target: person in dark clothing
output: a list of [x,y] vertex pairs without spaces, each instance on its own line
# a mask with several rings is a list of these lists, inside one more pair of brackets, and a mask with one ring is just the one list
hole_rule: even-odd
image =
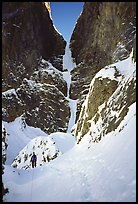
[[33,154],[31,158],[32,166],[32,168],[36,167],[37,155],[36,157],[35,152],[33,152]]

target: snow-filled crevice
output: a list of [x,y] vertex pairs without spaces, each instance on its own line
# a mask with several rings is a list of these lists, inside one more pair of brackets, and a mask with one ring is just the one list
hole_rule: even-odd
[[77,100],[75,100],[71,99],[69,94],[71,82],[71,71],[76,65],[73,61],[73,59],[71,55],[71,51],[68,43],[66,46],[65,53],[65,55],[63,57],[63,77],[67,84],[67,95],[66,99],[70,102],[69,103],[71,114],[68,126],[68,130],[67,131],[68,133],[72,131],[71,130],[73,126],[75,123],[76,118],[76,114]]

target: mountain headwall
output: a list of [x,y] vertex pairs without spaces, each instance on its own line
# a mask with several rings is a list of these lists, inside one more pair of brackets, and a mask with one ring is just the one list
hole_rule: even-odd
[[134,51],[134,58],[136,58],[136,2],[85,2],[84,5],[83,11],[78,20],[76,26],[74,30],[71,38],[70,45],[72,51],[72,55],[77,65],[75,69],[72,72],[72,84],[70,94],[73,99],[79,98],[77,119],[79,114],[81,106],[85,99],[88,92],[89,86],[91,81],[97,72],[105,66],[124,59],[128,57],[133,47]]

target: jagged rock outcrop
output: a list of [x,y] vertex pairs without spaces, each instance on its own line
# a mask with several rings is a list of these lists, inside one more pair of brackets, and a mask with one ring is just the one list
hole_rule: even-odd
[[63,96],[67,96],[67,84],[63,78],[63,76],[62,72],[61,72],[57,70],[52,66],[48,66],[50,65],[46,62],[48,61],[42,60],[39,67],[38,66],[38,71],[35,71],[30,78],[30,79],[43,84],[49,84],[54,85],[65,95]]
[[21,115],[25,118],[27,124],[35,127],[39,127],[47,133],[51,133],[57,131],[66,131],[70,115],[70,111],[68,103],[66,99],[67,91],[67,84],[64,79],[61,71],[63,68],[63,55],[65,52],[65,47],[66,43],[61,35],[54,28],[50,13],[50,2],[3,2],[2,7],[2,50],[3,54],[2,63],[2,84],[3,92],[2,96],[3,114],[3,120],[7,122],[11,122]]
[[68,102],[65,97],[67,93],[67,86],[60,71],[56,70],[55,68],[51,66],[43,59],[39,66],[39,70],[34,72],[30,78],[31,79],[24,78],[21,85],[16,89],[11,89],[2,93],[3,114],[2,115],[4,121],[11,122],[15,120],[19,116],[23,115],[27,124],[34,127],[38,127],[45,131],[45,132],[49,134],[53,132],[58,131],[66,132],[68,125],[70,114],[70,108]]
[[52,21],[49,15],[49,12],[45,6],[45,4],[41,2],[3,2],[2,7],[2,54],[3,52],[2,60],[2,64],[3,68],[2,75],[3,80],[2,83],[3,87],[3,91],[4,91],[10,88],[17,88],[21,83],[24,76],[29,78],[33,71],[37,70],[41,58],[48,60],[53,63],[56,68],[62,70],[62,60],[65,49],[66,43],[61,35],[54,29]]
[[45,132],[49,134],[53,132],[60,131],[66,132],[70,114],[70,109],[68,103],[68,102],[62,92],[59,91],[54,85],[37,83],[35,81],[31,80],[24,79],[22,84],[17,90],[17,94],[21,100],[22,100],[25,105],[25,110],[24,117],[28,125],[35,127],[38,127],[45,131]]
[[72,81],[70,93],[72,99],[79,99],[78,106],[77,118],[78,118],[80,111],[81,106],[85,99],[88,92],[90,82],[98,71],[107,65],[124,59],[128,57],[133,47],[134,51],[134,57],[136,61],[136,2],[85,2],[84,5],[83,11],[79,18],[75,28],[72,35],[70,45],[72,51],[72,55],[77,65],[75,69],[71,71],[72,75]]
[[100,141],[102,137],[103,137],[110,132],[114,131],[119,125],[123,120],[127,113],[131,105],[136,102],[136,65],[131,54],[130,57],[115,64],[112,64],[102,69],[96,74],[91,83],[90,87],[89,92],[85,101],[83,104],[74,132],[76,136],[78,144],[86,134],[91,135],[91,141],[96,142]]
[[14,121],[16,117],[18,117],[23,114],[24,110],[24,104],[18,96],[15,90],[13,89],[11,89],[7,91],[2,93],[2,114],[3,120],[9,122]]

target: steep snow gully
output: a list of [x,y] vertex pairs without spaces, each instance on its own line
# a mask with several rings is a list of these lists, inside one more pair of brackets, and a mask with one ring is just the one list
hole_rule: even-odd
[[71,116],[69,121],[67,133],[70,133],[72,128],[75,123],[76,118],[76,114],[77,100],[72,100],[70,97],[69,90],[70,92],[71,78],[71,70],[73,70],[73,69],[76,65],[73,61],[73,59],[71,55],[71,51],[68,43],[66,46],[65,53],[65,55],[63,57],[63,77],[67,84],[67,95],[66,99],[70,102],[69,103],[71,114]]

